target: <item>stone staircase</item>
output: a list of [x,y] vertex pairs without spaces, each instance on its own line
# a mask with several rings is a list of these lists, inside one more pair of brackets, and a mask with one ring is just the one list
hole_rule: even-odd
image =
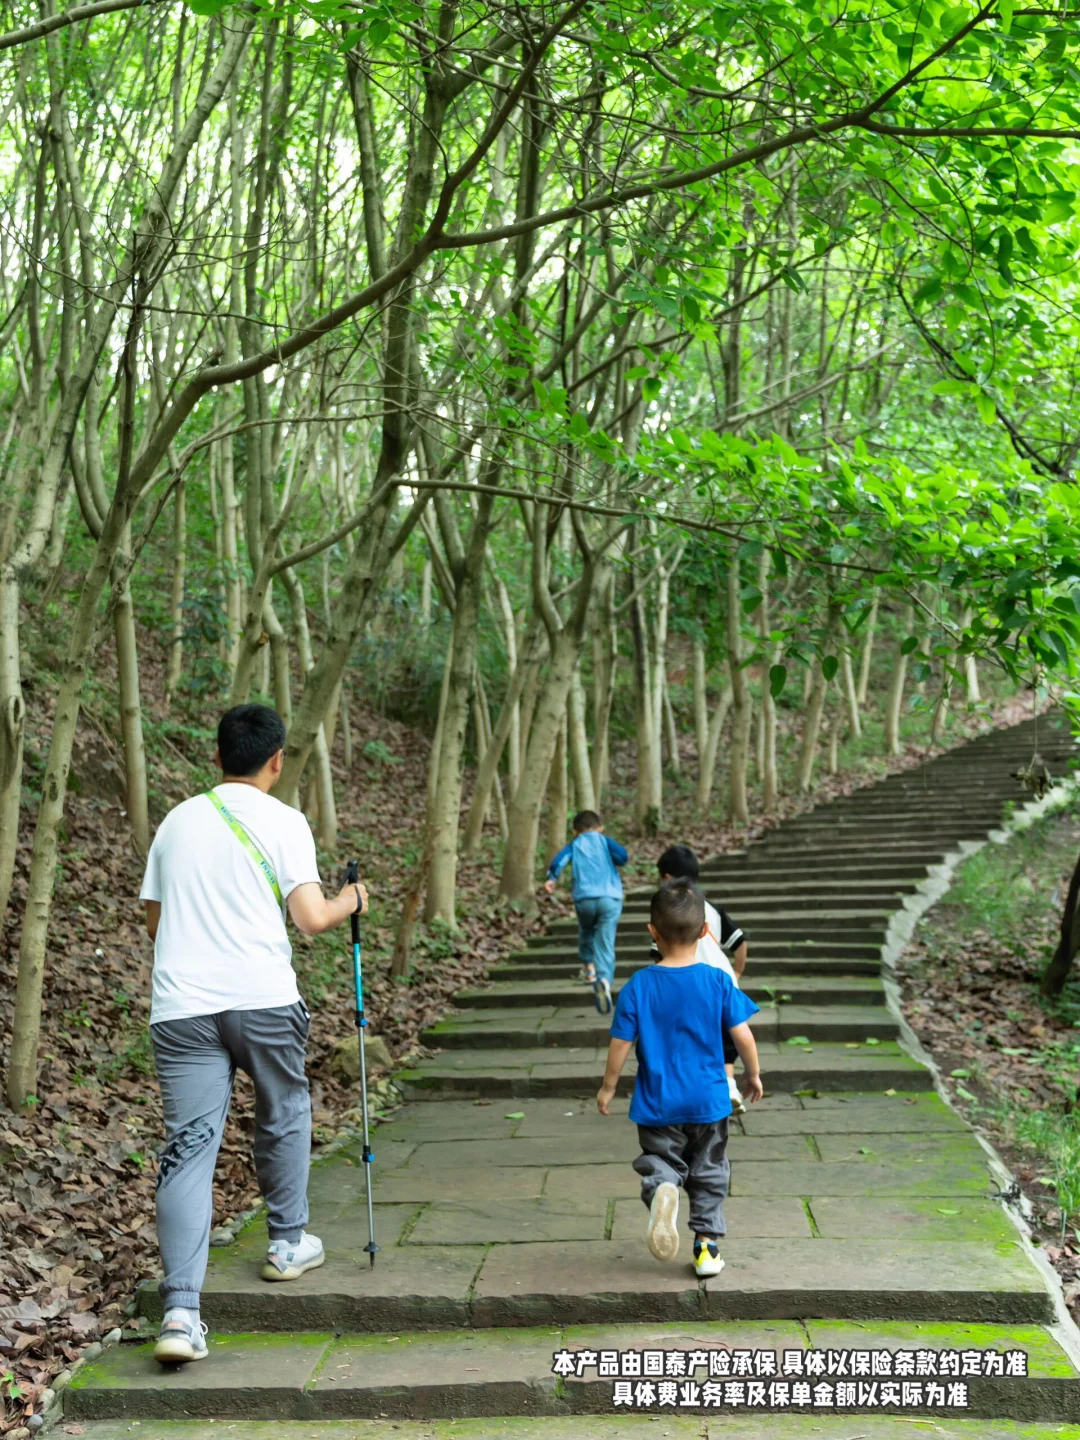
[[[563,920],[493,972],[490,983],[460,994],[457,1011],[424,1036],[435,1052],[399,1078],[411,1101],[377,1136],[375,1188],[378,1264],[367,1268],[364,1179],[358,1153],[346,1151],[312,1170],[312,1228],[328,1246],[327,1266],[288,1286],[265,1285],[257,1276],[266,1229],[256,1222],[231,1247],[213,1252],[202,1312],[212,1329],[209,1362],[170,1373],[153,1364],[147,1344],[124,1344],[83,1369],[65,1392],[65,1415],[105,1440],[168,1421],[274,1422],[273,1431],[344,1419],[425,1422],[456,1419],[453,1435],[516,1434],[511,1418],[487,1428],[461,1428],[467,1416],[538,1417],[538,1437],[615,1434],[597,1415],[612,1408],[612,1381],[588,1364],[571,1376],[552,1373],[554,1351],[841,1351],[999,1348],[1025,1353],[1029,1376],[972,1379],[967,1423],[929,1398],[914,1411],[949,1416],[948,1435],[1066,1434],[1048,1422],[1080,1420],[1080,1389],[1048,1284],[999,1202],[984,1152],[966,1125],[933,1093],[930,1073],[902,1049],[881,979],[881,951],[891,919],[961,841],[981,840],[1024,795],[1011,773],[1031,758],[1036,728],[1030,723],[995,733],[790,822],[745,850],[710,861],[701,881],[747,931],[751,953],[744,986],[762,1008],[755,1022],[768,1098],[734,1129],[725,1272],[699,1283],[687,1264],[658,1265],[646,1251],[626,1106],[633,1066],[612,1119],[598,1116],[594,1103],[608,1032],[578,981],[574,926]],[[619,935],[617,980],[648,963],[644,892],[629,894]],[[739,1436],[818,1435],[814,1415],[776,1417],[775,1428],[722,1408],[707,1423]],[[1040,719],[1038,748],[1059,776],[1074,748],[1064,721]],[[842,1434],[908,1434],[870,1416]],[[139,1305],[152,1324],[160,1302],[148,1286]],[[648,1418],[622,1416],[618,1437]],[[663,1433],[683,1434],[669,1409]],[[1024,1429],[989,1425],[1013,1417]]]

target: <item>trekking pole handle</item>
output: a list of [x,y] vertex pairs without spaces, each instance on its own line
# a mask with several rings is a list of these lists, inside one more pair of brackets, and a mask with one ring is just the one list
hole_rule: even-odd
[[[354,859],[347,862],[342,881],[343,885],[350,884],[359,886],[359,870],[358,861]],[[354,946],[359,945],[359,913],[357,909],[351,916],[351,936]]]
[[[361,957],[361,946],[359,920],[359,910],[351,914],[351,932],[356,998],[357,1024],[361,1030],[368,1024],[364,1012]],[[354,859],[347,862],[343,878],[343,884],[359,885],[359,872],[358,861]]]

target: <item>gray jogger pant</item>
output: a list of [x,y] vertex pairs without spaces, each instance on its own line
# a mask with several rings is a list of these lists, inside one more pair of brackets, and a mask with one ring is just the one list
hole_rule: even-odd
[[256,1096],[254,1158],[259,1187],[268,1207],[269,1238],[297,1241],[308,1217],[307,1188],[311,1141],[311,1110],[304,1060],[311,1017],[301,1001],[286,1007],[230,1011],[150,1025],[167,1135],[157,1177],[157,1228],[164,1275],[159,1287],[166,1308],[179,1306],[197,1312],[206,1269],[213,1204],[213,1175],[238,1068],[252,1079]]
[[685,1189],[689,1202],[691,1227],[696,1235],[721,1236],[727,1232],[722,1207],[729,1190],[730,1165],[726,1152],[728,1136],[728,1118],[716,1122],[655,1127],[637,1126],[642,1153],[633,1163],[633,1168],[642,1178],[642,1199],[648,1207],[659,1184],[669,1182]]

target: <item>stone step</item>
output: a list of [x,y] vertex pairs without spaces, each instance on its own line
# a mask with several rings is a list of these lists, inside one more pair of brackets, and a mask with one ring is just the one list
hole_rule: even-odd
[[[855,893],[845,891],[842,882],[838,882],[832,892],[814,891],[812,884],[804,894],[794,893],[785,885],[781,901],[775,890],[750,889],[744,890],[737,886],[725,886],[722,893],[725,908],[739,914],[769,913],[769,907],[782,903],[785,914],[809,914],[872,910],[890,913],[902,905],[904,894],[916,892],[913,882],[904,889],[863,889]],[[626,893],[622,919],[648,917],[652,888],[644,891]],[[577,922],[568,918],[562,921],[552,921],[552,927],[561,923],[564,927]]]
[[[728,1238],[724,1243],[726,1268],[716,1280],[698,1281],[687,1263],[659,1266],[643,1244],[644,1210],[635,1198],[636,1218],[625,1240],[414,1246],[381,1251],[372,1270],[366,1263],[360,1213],[356,1214],[356,1240],[350,1253],[330,1253],[323,1268],[287,1285],[267,1285],[258,1274],[265,1238],[256,1246],[239,1245],[225,1263],[210,1267],[200,1310],[212,1331],[399,1333],[403,1330],[482,1329],[575,1324],[604,1326],[655,1321],[770,1321],[807,1318],[888,1322],[941,1320],[1014,1326],[1049,1324],[1054,1317],[1050,1297],[1018,1241],[980,1242]],[[160,1302],[152,1289],[144,1306],[151,1319],[160,1315]],[[184,1373],[220,1375],[224,1366],[207,1364]]]
[[[626,1440],[643,1432],[641,1416],[627,1419],[624,1413],[588,1415],[561,1414],[517,1419],[466,1418],[419,1420],[403,1433],[400,1420],[384,1419],[326,1422],[315,1432],[310,1421],[235,1419],[228,1424],[229,1440]],[[806,1440],[808,1423],[818,1433],[821,1425],[806,1414],[747,1413],[736,1418],[718,1411],[710,1432],[714,1440]],[[949,1440],[1079,1440],[1057,1420],[1038,1422],[1006,1419],[955,1419],[956,1410],[940,1414],[949,1421]],[[859,1416],[859,1440],[912,1440],[912,1416],[877,1412]],[[171,1419],[146,1428],[143,1440],[219,1440],[220,1430],[213,1421]],[[672,1440],[701,1440],[705,1433],[702,1414],[664,1411],[662,1434]],[[132,1440],[132,1423],[125,1420],[104,1420],[80,1425],[85,1440]],[[1008,1408],[1003,1401],[993,1412],[1004,1415]],[[1072,1413],[1063,1407],[1060,1416]]]
[[[815,912],[811,921],[802,913],[781,908],[784,900],[778,899],[774,907],[742,908],[739,919],[746,929],[754,928],[760,936],[774,935],[797,938],[805,933],[809,923],[815,937],[844,939],[849,931],[863,932],[884,930],[896,906],[892,905],[865,906],[852,910],[833,909]],[[578,923],[575,915],[552,920],[548,930],[548,936],[557,936],[569,932],[577,934]]]
[[844,862],[842,869],[836,861],[822,857],[819,862],[809,855],[805,861],[793,859],[788,864],[762,868],[734,860],[727,863],[714,862],[700,866],[700,877],[703,887],[741,883],[768,884],[771,888],[790,883],[812,884],[817,879],[832,880],[839,876],[850,883],[867,885],[918,882],[926,878],[928,866],[940,863],[943,853],[937,856],[913,861],[872,863]]
[[[1026,1378],[969,1376],[966,1414],[984,1421],[948,1418],[949,1436],[967,1435],[959,1426],[981,1424],[977,1440],[1003,1434],[996,1423],[1009,1416],[1025,1420],[1024,1435],[1039,1440],[1036,1419],[1080,1419],[1080,1387],[1076,1371],[1054,1337],[1039,1327],[956,1323],[944,1334],[910,1321],[873,1327],[819,1319],[726,1322],[720,1335],[706,1315],[712,1296],[689,1296],[695,1313],[659,1323],[586,1325],[547,1323],[496,1334],[486,1330],[406,1331],[394,1336],[320,1333],[210,1335],[210,1363],[167,1370],[155,1363],[150,1344],[115,1346],[82,1371],[66,1392],[66,1418],[88,1422],[85,1440],[131,1440],[131,1429],[102,1423],[139,1417],[167,1422],[174,1440],[212,1440],[210,1426],[196,1428],[198,1419],[273,1424],[264,1440],[312,1439],[311,1423],[352,1419],[455,1422],[445,1430],[411,1429],[405,1440],[444,1435],[450,1440],[491,1440],[516,1434],[523,1440],[617,1440],[649,1422],[644,1414],[624,1419],[612,1413],[614,1377],[645,1369],[644,1351],[661,1352],[661,1372],[673,1353],[684,1360],[671,1370],[704,1386],[712,1374],[720,1388],[735,1367],[733,1351],[750,1356],[750,1372],[784,1377],[785,1355],[789,1372],[807,1369],[807,1352],[910,1351],[911,1361],[893,1360],[888,1369],[912,1379],[917,1351],[1024,1351]],[[826,1417],[812,1414],[738,1418],[721,1404],[714,1436],[778,1440],[820,1429]],[[546,1430],[544,1419],[506,1429],[459,1418],[510,1416],[575,1417],[571,1429]],[[901,1424],[907,1437],[919,1407],[908,1406],[901,1419],[875,1414],[858,1423],[859,1436],[872,1440],[880,1424]],[[662,1434],[701,1439],[702,1416],[682,1422],[665,1406]],[[230,1440],[262,1440],[263,1431],[244,1423],[228,1425]],[[403,1433],[388,1425],[363,1429],[364,1440]],[[615,1352],[614,1364],[600,1377],[600,1351]],[[141,1425],[142,1440],[163,1434]],[[333,1429],[339,1440],[360,1434]]]
[[[843,946],[845,953],[837,954],[842,948],[832,944],[827,951],[804,947],[754,945],[754,962],[766,966],[772,975],[797,977],[826,976],[839,978],[879,976],[881,969],[881,946]],[[552,981],[569,982],[580,968],[580,961],[575,948],[566,947],[546,955],[541,952],[530,952],[516,961],[499,966],[490,972],[492,980],[510,983]],[[652,962],[645,946],[630,952],[620,946],[617,952],[617,974],[626,976]]]
[[[831,978],[805,975],[787,976],[771,973],[762,975],[747,972],[740,986],[757,1004],[769,1004],[777,996],[790,996],[790,1003],[802,1005],[875,1006],[880,1004],[884,993],[880,978],[859,976]],[[579,1002],[584,994],[588,1000],[588,991],[580,982],[559,984],[553,981],[498,982],[487,987],[461,991],[455,998],[457,1003],[467,1009],[551,1006],[563,1008]]]
[[[437,1094],[475,1097],[496,1096],[508,1098],[565,1096],[577,1097],[595,1094],[602,1076],[607,1044],[576,1047],[454,1049],[416,1062],[397,1082],[408,1098],[432,1098]],[[822,1042],[809,1047],[784,1044],[770,1047],[768,1041],[760,1047],[762,1073],[768,1093],[795,1094],[802,1092],[883,1092],[887,1090],[921,1090],[933,1088],[930,1073],[887,1040],[873,1048],[848,1049],[845,1045]],[[631,1057],[624,1071],[619,1092],[629,1096],[636,1067]]]
[[[884,873],[922,875],[929,866],[941,863],[956,847],[947,845],[934,847],[922,842],[906,844],[891,861],[886,847],[861,845],[850,849],[820,845],[804,844],[788,849],[763,849],[755,854],[752,865],[740,863],[737,871],[724,869],[721,873],[738,873],[768,880],[794,874],[810,875],[817,872],[852,874],[853,878],[867,878]],[[874,865],[887,865],[887,870],[868,868],[867,854],[869,848],[877,858]],[[718,873],[710,867],[704,867],[703,874]],[[905,873],[897,868],[899,863],[910,867]]]
[[[849,918],[833,914],[823,919],[820,915],[807,914],[799,919],[789,917],[771,922],[761,915],[755,917],[740,913],[738,919],[757,955],[761,955],[761,946],[773,943],[812,944],[820,948],[848,942],[882,945],[890,913],[880,913],[872,920],[854,912]],[[548,938],[556,944],[561,942],[576,945],[577,926],[576,921],[551,932]],[[640,926],[646,945],[648,940],[643,917]],[[636,927],[631,916],[629,928],[633,931]],[[531,949],[526,954],[537,953]]]
[[[783,850],[798,849],[801,845],[829,846],[832,850],[866,843],[872,848],[881,837],[884,821],[874,816],[844,818],[815,818],[793,823],[783,833]],[[890,845],[909,839],[921,845],[945,845],[950,849],[962,840],[982,840],[995,823],[961,820],[952,823],[930,822],[925,820],[896,818],[888,823],[888,840]],[[774,854],[776,846],[765,842],[762,850]]]
[[[550,1047],[607,1046],[611,1020],[596,1013],[591,994],[579,999],[579,1005],[561,1009],[537,1007],[528,1011],[483,1009],[461,1011],[429,1027],[421,1035],[422,1044],[444,1050]],[[898,1033],[898,1023],[885,1007],[827,1007],[789,1004],[764,1004],[751,1022],[757,1041],[784,1041],[802,1034],[812,1041],[859,1042],[869,1039],[894,1039]]]

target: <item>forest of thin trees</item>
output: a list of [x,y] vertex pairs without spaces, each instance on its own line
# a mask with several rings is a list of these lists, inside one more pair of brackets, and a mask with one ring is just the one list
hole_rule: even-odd
[[[412,889],[426,920],[454,924],[458,861],[497,836],[495,889],[507,904],[534,907],[538,862],[562,841],[571,809],[602,806],[618,737],[632,740],[637,827],[653,834],[692,736],[692,806],[743,825],[836,766],[839,743],[862,738],[871,673],[885,674],[872,743],[895,754],[913,714],[931,745],[986,686],[1067,682],[1080,623],[1076,457],[1077,33],[1065,10],[990,4],[667,4],[321,0],[101,0],[69,8],[4,6],[0,258],[0,912],[10,899],[21,818],[32,834],[6,1095],[17,1106],[33,1091],[60,832],[81,704],[101,653],[114,656],[128,823],[141,852],[153,827],[146,744],[146,645],[165,648],[162,699],[178,722],[207,730],[225,704],[267,698],[289,724],[282,798],[306,809],[324,852],[338,848],[333,754],[353,764],[350,707],[358,665],[384,666],[383,688],[438,646],[423,853]],[[56,654],[44,771],[27,783],[22,670],[30,635],[44,627]],[[395,963],[407,964],[407,914]]]

